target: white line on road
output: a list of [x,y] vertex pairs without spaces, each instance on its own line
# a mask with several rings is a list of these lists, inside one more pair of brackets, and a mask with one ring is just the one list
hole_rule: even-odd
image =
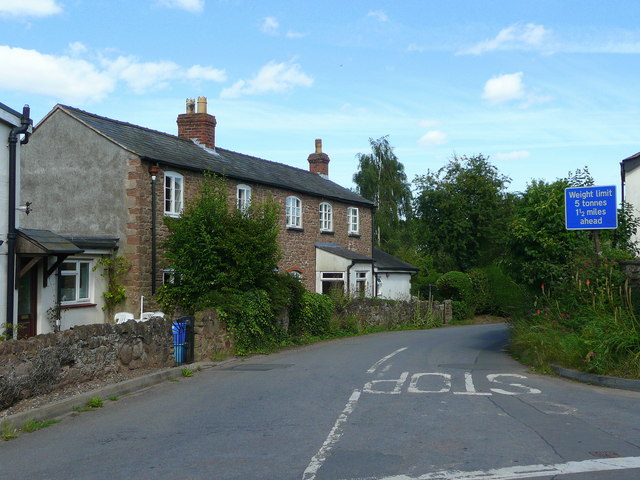
[[[580,461],[574,461],[557,464],[546,464],[510,467],[480,471],[465,472],[461,471],[444,471],[429,473],[417,476],[399,475],[382,477],[376,480],[509,480],[581,473],[618,470],[636,469],[640,468],[640,457],[624,457],[620,458],[594,459]],[[366,479],[375,480],[373,476]]]
[[353,411],[360,397],[361,393],[359,389],[354,390],[345,407],[335,423],[327,438],[320,449],[312,459],[303,474],[303,480],[314,480],[318,471],[326,459],[329,452],[339,440],[343,433],[342,426],[346,421],[348,417]]
[[374,373],[379,366],[397,354],[407,349],[409,347],[404,347],[399,349],[384,357],[377,362],[370,368],[367,371],[368,374]]

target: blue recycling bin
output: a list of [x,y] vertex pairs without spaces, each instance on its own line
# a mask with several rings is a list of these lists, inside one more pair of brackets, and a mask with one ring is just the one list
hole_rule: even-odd
[[173,322],[172,324],[172,328],[174,344],[174,353],[175,361],[178,365],[185,362],[186,344],[186,337],[187,323]]

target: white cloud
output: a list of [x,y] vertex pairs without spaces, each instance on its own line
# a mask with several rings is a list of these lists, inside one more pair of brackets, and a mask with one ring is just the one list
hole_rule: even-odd
[[491,156],[491,160],[502,161],[513,161],[518,160],[525,159],[530,157],[531,153],[528,151],[520,150],[522,151],[516,151],[500,153],[495,154]]
[[79,56],[86,52],[87,52],[87,47],[81,42],[73,42],[69,44],[68,49],[67,49],[70,56],[75,57]]
[[263,22],[260,28],[263,33],[270,35],[278,35],[279,24],[278,20],[274,17],[266,17]]
[[490,103],[494,104],[503,103],[509,101],[523,98],[524,94],[524,88],[522,80],[523,72],[518,72],[513,74],[507,74],[489,79],[484,86],[484,91],[482,97]]
[[224,70],[217,69],[210,67],[205,67],[198,65],[194,65],[187,70],[186,77],[190,79],[199,80],[208,80],[216,82],[223,82],[227,80],[226,74]]
[[139,62],[133,57],[127,57],[119,56],[115,60],[107,59],[103,59],[102,63],[113,78],[121,80],[127,83],[134,93],[142,94],[150,90],[155,90],[167,86],[169,81],[179,76],[180,68],[176,63],[168,61],[158,62]]
[[184,10],[188,12],[195,13],[201,13],[204,9],[205,0],[157,0],[157,4],[164,7]]
[[543,48],[549,42],[551,31],[540,25],[530,23],[525,25],[517,24],[508,27],[500,31],[496,37],[492,39],[483,41],[466,50],[458,53],[463,54],[472,54],[479,55],[488,52],[498,50],[530,50]]
[[368,17],[372,17],[376,18],[381,22],[386,22],[390,21],[388,16],[384,11],[380,10],[376,10],[374,11],[369,11],[367,15]]
[[195,65],[186,69],[170,61],[156,62],[141,62],[134,57],[120,56],[114,59],[103,57],[96,63],[78,57],[88,49],[78,41],[69,45],[69,51],[75,56],[59,56],[44,54],[37,51],[5,46],[0,46],[0,64],[5,67],[4,74],[0,76],[0,88],[9,90],[50,96],[62,101],[83,103],[102,100],[115,89],[119,81],[126,83],[135,93],[143,94],[150,90],[161,88],[176,80],[199,80],[221,82],[226,80],[226,72],[211,67]]
[[34,50],[28,50],[0,45],[0,64],[4,66],[4,73],[0,77],[0,88],[10,90],[36,94],[48,95],[57,98],[61,98],[65,101],[96,101],[102,99],[115,88],[115,81],[107,72],[101,71],[94,65],[86,61],[65,56],[58,57],[50,55],[42,54]]
[[62,7],[58,4],[56,0],[22,0],[18,1],[10,0],[0,0],[0,16],[25,17],[43,17],[60,13],[62,12]]
[[230,87],[222,90],[221,94],[221,98],[236,98],[245,95],[254,95],[274,92],[279,93],[290,90],[297,86],[310,87],[313,83],[313,78],[302,72],[299,65],[289,62],[277,63],[271,61],[260,69],[257,75],[253,78],[249,80],[239,80]]
[[291,31],[291,30],[287,32],[286,37],[289,38],[302,38],[306,36],[308,34],[299,32]]
[[172,61],[150,62],[139,62],[134,56],[127,57],[119,56],[115,60],[103,59],[102,64],[114,78],[125,81],[136,94],[143,94],[150,90],[155,90],[167,87],[173,79],[204,80],[222,82],[226,80],[226,75],[224,71],[212,68],[195,65],[186,70]]
[[424,134],[418,141],[419,144],[423,146],[432,146],[445,144],[448,140],[447,135],[443,132],[439,130],[431,130]]

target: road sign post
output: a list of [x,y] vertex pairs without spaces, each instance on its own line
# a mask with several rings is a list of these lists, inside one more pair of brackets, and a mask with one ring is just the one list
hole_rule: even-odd
[[598,230],[617,228],[617,211],[616,186],[592,186],[590,187],[574,187],[565,189],[565,225],[567,230],[590,230],[594,241],[596,255],[602,255]]
[[616,186],[592,186],[590,187],[574,187],[565,189],[565,222],[567,230],[592,230],[613,229],[617,229],[617,213],[616,190]]

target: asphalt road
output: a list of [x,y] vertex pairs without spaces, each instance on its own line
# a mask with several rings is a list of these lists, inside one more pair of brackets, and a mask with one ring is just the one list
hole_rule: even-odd
[[421,331],[392,332],[328,342],[266,356],[253,357],[198,372],[194,377],[166,383],[106,404],[101,410],[67,416],[60,424],[0,444],[0,479],[137,479],[170,480],[230,479],[453,480],[530,478],[563,480],[640,479],[640,393],[590,386],[557,378],[533,375],[503,352],[508,333],[505,325],[480,325]]

